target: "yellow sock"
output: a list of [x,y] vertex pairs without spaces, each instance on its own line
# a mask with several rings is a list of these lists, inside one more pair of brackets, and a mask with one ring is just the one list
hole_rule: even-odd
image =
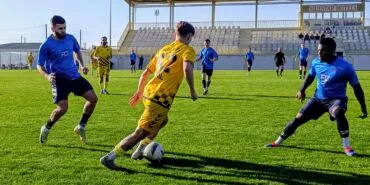
[[103,83],[100,83],[100,87],[102,91],[103,89]]
[[147,138],[144,139],[139,143],[146,146],[147,145],[151,143],[153,141],[151,139]]
[[105,82],[104,85],[104,89],[107,89],[108,85],[108,82]]
[[117,155],[122,155],[120,156],[124,155],[125,151],[121,148],[119,144],[118,145],[117,144],[113,150]]

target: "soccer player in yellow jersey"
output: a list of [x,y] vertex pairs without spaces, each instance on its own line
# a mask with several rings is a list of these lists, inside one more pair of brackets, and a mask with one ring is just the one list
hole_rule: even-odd
[[94,75],[94,71],[96,71],[98,66],[98,62],[94,57],[96,49],[96,45],[95,47],[94,45],[90,53],[90,57],[92,70],[91,69],[92,75],[92,76]]
[[[100,78],[101,95],[102,94],[109,94],[107,90],[106,90],[108,85],[109,79],[110,64],[110,60],[112,57],[112,48],[108,46],[107,37],[103,36],[101,39],[101,46],[98,46],[94,54],[94,57],[97,61],[98,59],[98,66],[97,71]],[[105,80],[104,82],[104,78],[105,76]]]
[[[167,114],[184,76],[185,76],[190,89],[190,94],[193,101],[195,101],[198,97],[194,87],[193,68],[193,64],[195,60],[195,51],[189,45],[195,33],[194,27],[188,22],[180,21],[176,27],[176,40],[160,49],[148,65],[146,70],[141,75],[137,91],[129,101],[129,104],[134,107],[141,99],[143,96],[143,102],[145,109],[138,123],[137,129],[131,134],[122,140],[112,151],[101,158],[100,160],[103,165],[110,169],[119,169],[114,162],[117,156],[121,156],[127,151],[134,147],[137,143],[141,142],[131,157],[133,159],[140,159],[145,148],[156,136],[161,128],[165,126],[168,121]],[[154,77],[147,83],[148,76],[154,72]]]
[[32,56],[32,52],[30,52],[27,58],[27,60],[28,66],[30,71],[32,71],[32,67],[34,59],[33,54]]

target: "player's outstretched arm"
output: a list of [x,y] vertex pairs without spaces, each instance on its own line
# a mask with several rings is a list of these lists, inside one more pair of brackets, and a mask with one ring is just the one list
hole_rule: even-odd
[[44,67],[40,65],[37,65],[37,69],[41,75],[45,77],[48,81],[54,83],[56,78],[55,79],[55,75],[52,73],[53,74],[48,74],[48,73]]
[[361,83],[356,83],[358,84],[352,85],[352,86],[354,90],[354,93],[357,99],[361,106],[362,115],[359,117],[363,118],[366,118],[367,116],[367,108],[366,106],[364,93],[362,88],[360,84]]
[[150,74],[152,73],[149,69],[145,69],[140,78],[137,90],[134,95],[130,98],[129,103],[134,108],[141,99],[142,98],[145,87]]
[[306,95],[305,92],[308,87],[312,84],[315,78],[315,76],[311,74],[309,74],[305,80],[304,84],[302,86],[298,92],[296,96],[296,98],[298,98],[301,102],[305,99]]
[[89,72],[88,68],[85,67],[84,64],[82,55],[80,51],[78,51],[77,53],[76,51],[77,58],[80,65],[81,70],[82,70],[85,75],[88,74],[88,70]]
[[185,61],[184,63],[183,72],[184,70],[184,75],[189,86],[191,96],[193,101],[195,101],[198,97],[198,96],[195,89],[194,84],[193,66],[193,65],[194,64],[188,61]]

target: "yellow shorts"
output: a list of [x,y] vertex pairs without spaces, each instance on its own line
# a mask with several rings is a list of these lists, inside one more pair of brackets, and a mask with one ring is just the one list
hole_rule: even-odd
[[108,66],[98,66],[97,71],[99,75],[99,77],[102,77],[110,74],[109,73],[110,70]]
[[91,62],[92,69],[95,70],[97,69],[98,65],[99,64],[95,61],[96,62]]
[[150,101],[151,100],[143,99],[144,109],[144,111],[138,123],[138,126],[143,129],[147,131],[151,134],[157,133],[163,126],[165,126],[168,121],[168,115],[169,109]]

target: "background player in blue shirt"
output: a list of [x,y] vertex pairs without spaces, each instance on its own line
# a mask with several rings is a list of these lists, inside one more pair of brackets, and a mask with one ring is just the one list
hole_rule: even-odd
[[132,74],[134,72],[136,72],[135,67],[136,62],[137,58],[137,56],[134,50],[132,50],[132,53],[130,55],[131,69]]
[[[206,95],[208,92],[211,82],[211,78],[213,74],[214,64],[218,59],[218,55],[216,51],[211,47],[210,46],[210,40],[208,39],[207,38],[204,42],[204,47],[200,52],[199,57],[195,60],[198,61],[202,60],[202,82],[204,90],[204,93],[202,94]],[[207,78],[207,82],[206,80]]]
[[314,59],[308,76],[303,85],[296,95],[296,97],[302,101],[304,100],[306,96],[305,92],[316,77],[317,81],[316,91],[314,95],[298,113],[294,119],[286,127],[276,141],[271,144],[266,145],[266,147],[275,147],[280,145],[285,140],[295,132],[297,128],[312,119],[316,120],[326,112],[329,112],[331,121],[336,121],[339,134],[342,139],[344,151],[348,156],[353,156],[357,154],[354,151],[350,146],[349,141],[349,125],[345,113],[347,109],[347,104],[346,87],[348,82],[353,87],[355,95],[361,106],[362,113],[361,118],[367,118],[367,109],[366,107],[364,93],[360,84],[353,66],[341,58],[335,55],[336,45],[335,41],[331,38],[322,39],[318,47],[319,58]]
[[301,44],[301,46],[298,50],[297,56],[295,58],[296,63],[297,61],[298,56],[299,58],[299,71],[300,79],[302,79],[302,69],[303,71],[303,79],[305,79],[306,74],[306,70],[308,62],[308,57],[310,52],[308,48],[307,47],[306,49],[304,44]]
[[80,47],[73,35],[66,34],[66,21],[60,16],[54,16],[51,20],[52,30],[53,34],[47,38],[47,40],[41,45],[37,63],[37,70],[51,83],[54,102],[57,106],[55,110],[52,113],[46,124],[41,127],[40,138],[40,143],[45,143],[47,139],[50,130],[54,124],[56,122],[67,112],[68,106],[68,95],[72,92],[78,96],[82,96],[86,101],[83,111],[83,114],[79,124],[74,129],[75,133],[78,134],[82,142],[86,143],[86,138],[85,127],[89,118],[93,112],[98,99],[90,83],[79,74],[78,69],[74,62],[74,53],[75,53],[80,64],[80,68],[84,74],[88,74],[88,69],[84,66],[82,56],[80,51]]
[[253,62],[255,58],[254,59],[254,54],[251,50],[251,48],[249,48],[245,56],[245,62],[247,65],[248,72],[252,71],[251,70],[251,68],[253,64]]

